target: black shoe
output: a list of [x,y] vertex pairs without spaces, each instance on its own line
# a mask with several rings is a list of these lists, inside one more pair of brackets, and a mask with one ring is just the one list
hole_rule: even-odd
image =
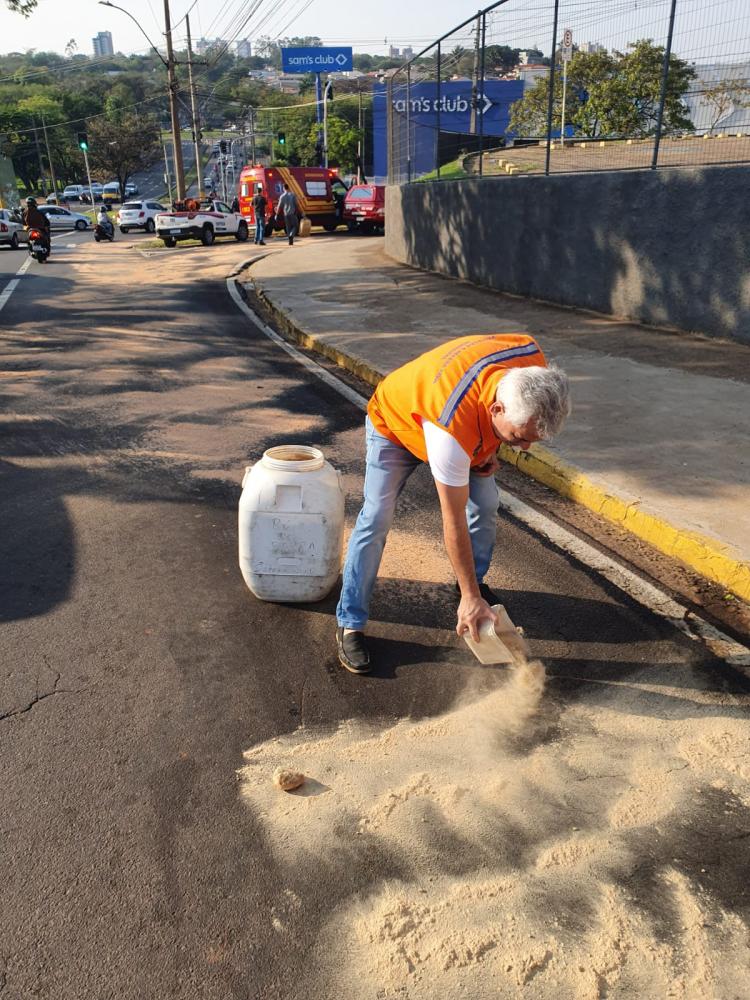
[[258,245],[264,246],[266,245],[265,241],[261,240],[262,241],[259,241]]
[[[491,606],[502,603],[500,598],[486,583],[480,583],[479,586],[480,596]],[[457,582],[455,586],[459,601],[461,598],[461,591]]]
[[336,632],[336,637],[339,660],[342,666],[349,671],[356,674],[365,674],[370,672],[370,659],[363,631],[354,631],[344,634],[344,627],[338,626]]

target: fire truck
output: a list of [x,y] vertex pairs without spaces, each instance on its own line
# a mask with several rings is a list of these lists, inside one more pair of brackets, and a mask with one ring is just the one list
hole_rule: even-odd
[[335,170],[324,168],[275,166],[271,167],[249,166],[243,168],[240,178],[239,201],[241,214],[252,225],[256,224],[251,202],[254,194],[263,193],[267,202],[266,234],[272,233],[274,229],[283,229],[283,224],[276,222],[276,208],[286,183],[297,199],[301,211],[310,221],[313,226],[320,226],[330,233],[343,223],[343,204],[348,189]]

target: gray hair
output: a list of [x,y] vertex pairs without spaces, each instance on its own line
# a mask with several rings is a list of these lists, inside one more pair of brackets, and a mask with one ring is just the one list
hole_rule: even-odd
[[501,378],[496,393],[496,400],[502,403],[507,417],[517,426],[522,426],[533,418],[536,422],[538,432],[542,438],[552,437],[560,431],[571,410],[569,394],[569,381],[567,375],[553,364],[548,367],[534,366],[512,368]]

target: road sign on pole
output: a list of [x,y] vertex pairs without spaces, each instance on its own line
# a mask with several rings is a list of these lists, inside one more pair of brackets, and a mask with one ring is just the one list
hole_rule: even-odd
[[573,34],[571,29],[565,29],[563,33],[561,52],[561,57],[564,64],[568,62],[572,59],[573,51]]
[[353,51],[351,47],[295,47],[295,48],[281,48],[282,62],[282,72],[292,74],[345,72],[353,70]]
[[563,33],[563,42],[561,51],[562,55],[563,69],[563,88],[561,118],[561,131],[560,135],[561,147],[564,148],[565,136],[565,122],[566,102],[567,80],[567,65],[571,61],[573,52],[572,44],[573,36],[571,29],[565,29]]

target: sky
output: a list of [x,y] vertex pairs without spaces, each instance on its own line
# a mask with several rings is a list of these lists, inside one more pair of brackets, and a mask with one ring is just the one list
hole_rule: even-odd
[[[190,7],[192,36],[255,38],[264,33],[273,37],[317,35],[327,44],[351,45],[359,52],[386,53],[390,44],[400,48],[410,44],[418,52],[438,36],[477,12],[479,0],[380,0],[355,4],[340,0],[169,0],[176,41],[184,39],[183,15]],[[0,51],[49,50],[62,52],[72,37],[82,54],[92,54],[92,36],[107,29],[112,33],[115,50],[127,53],[144,51],[148,45],[138,28],[124,13],[97,5],[96,0],[41,0],[35,13],[27,19],[10,12],[0,0]],[[738,61],[750,59],[750,0],[677,0],[674,51],[691,61],[708,62],[715,60]],[[560,0],[560,28],[571,27],[576,42],[600,42],[608,48],[626,46],[628,42],[646,36],[664,42],[671,0]],[[537,46],[547,53],[551,50],[552,0],[506,0],[487,20],[487,42],[523,47]],[[162,43],[163,0],[119,0],[120,6],[127,8],[154,42]],[[468,27],[447,41],[445,46],[472,44]],[[244,28],[240,23],[255,8]]]

